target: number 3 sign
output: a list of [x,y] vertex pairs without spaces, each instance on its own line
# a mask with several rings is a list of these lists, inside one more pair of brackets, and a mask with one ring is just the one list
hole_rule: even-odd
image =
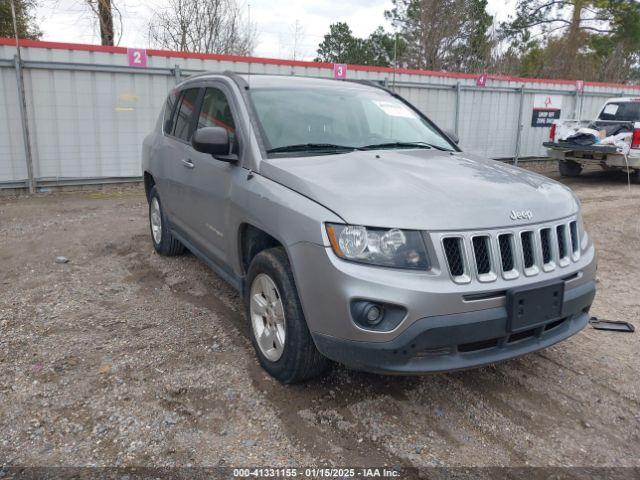
[[333,68],[334,78],[337,79],[346,79],[347,75],[347,65],[345,64],[334,64]]
[[129,66],[134,67],[140,67],[144,68],[147,67],[147,53],[145,49],[128,48],[127,50]]

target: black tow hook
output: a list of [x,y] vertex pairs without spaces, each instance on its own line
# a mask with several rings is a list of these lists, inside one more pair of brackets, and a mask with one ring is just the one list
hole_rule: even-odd
[[628,333],[632,333],[636,330],[634,326],[628,322],[622,321],[602,320],[595,317],[591,317],[589,322],[594,329],[600,330],[615,331]]

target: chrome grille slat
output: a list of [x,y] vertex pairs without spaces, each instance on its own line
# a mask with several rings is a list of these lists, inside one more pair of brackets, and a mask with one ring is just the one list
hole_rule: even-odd
[[552,262],[553,257],[553,253],[551,243],[551,232],[550,228],[544,228],[540,230],[540,236],[542,255],[542,260],[543,264],[548,264]]
[[579,245],[577,227],[577,221],[573,221],[569,223],[570,227],[571,243],[573,253],[577,253],[579,249]]
[[443,240],[443,245],[449,268],[452,276],[457,277],[464,275],[464,260],[463,255],[464,249],[462,243],[462,239],[458,237],[449,237],[444,239]]
[[523,231],[521,234],[522,248],[523,264],[525,269],[531,268],[535,266],[535,252],[533,235],[533,231]]
[[557,225],[556,229],[558,248],[558,255],[560,259],[567,257],[566,244],[566,236],[565,238],[566,230],[566,225]]
[[441,244],[448,270],[454,282],[463,284],[475,280],[482,282],[493,282],[500,276],[505,280],[513,280],[521,275],[534,276],[554,271],[580,259],[580,246],[577,220],[572,219],[562,222],[551,222],[535,226],[516,227],[510,231],[456,232],[449,234],[440,234]]
[[476,270],[478,274],[487,274],[491,272],[491,263],[489,239],[489,236],[477,236],[472,239],[473,247],[476,265]]
[[515,266],[515,261],[513,247],[513,234],[502,234],[498,236],[499,247],[501,258],[501,262],[502,268],[504,272],[508,272],[514,270]]

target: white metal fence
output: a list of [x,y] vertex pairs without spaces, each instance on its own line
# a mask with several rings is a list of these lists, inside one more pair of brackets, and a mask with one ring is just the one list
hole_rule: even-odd
[[[322,77],[332,77],[331,65],[276,60],[207,55],[188,55],[172,52],[148,51],[148,63],[145,68],[129,67],[127,49],[25,41],[22,48],[22,64],[34,178],[39,185],[72,182],[87,183],[130,179],[140,177],[140,149],[142,140],[154,125],[166,94],[176,82],[188,75],[202,71],[226,71]],[[594,117],[607,97],[638,94],[638,87],[588,84],[583,92],[578,92],[573,82],[492,77],[485,86],[477,86],[474,76],[349,66],[348,77],[382,82],[395,89],[424,112],[444,129],[457,132],[463,149],[494,158],[519,158],[545,155],[542,143],[548,136],[548,128],[531,127],[531,118],[535,95],[561,95],[563,118]],[[0,39],[0,132],[0,187],[24,186],[29,181],[18,90],[15,46],[10,39]]]

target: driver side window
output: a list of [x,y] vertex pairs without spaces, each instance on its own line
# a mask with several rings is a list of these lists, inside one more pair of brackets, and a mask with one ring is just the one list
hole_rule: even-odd
[[197,129],[209,127],[222,127],[228,131],[232,147],[233,153],[237,153],[236,131],[235,124],[231,111],[230,105],[223,91],[214,87],[206,87],[198,119]]
[[231,134],[235,134],[235,123],[233,119],[229,103],[224,93],[220,90],[216,88],[206,88],[198,121],[197,128],[214,127],[220,127],[224,128]]

